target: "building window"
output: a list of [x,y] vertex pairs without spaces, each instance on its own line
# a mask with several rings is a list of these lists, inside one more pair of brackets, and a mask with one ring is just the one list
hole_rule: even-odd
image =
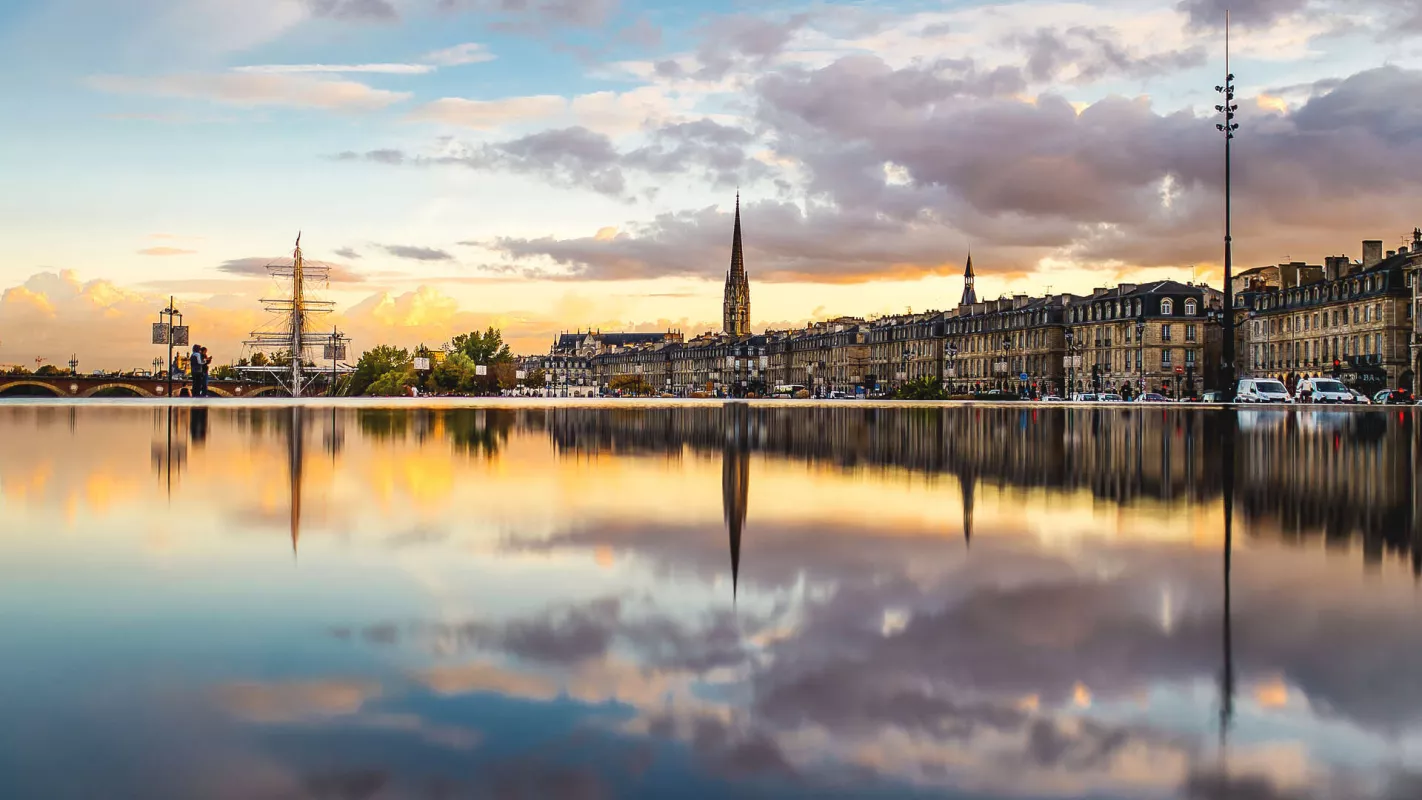
[[1195,299],[1186,299],[1184,306],[1184,312],[1186,316],[1195,316],[1197,311],[1197,305]]
[[1161,327],[1161,335],[1162,341],[1168,342],[1172,340],[1172,330],[1171,332],[1172,325],[1168,324],[1163,324]]
[[1185,337],[1187,342],[1192,342],[1196,341],[1196,324],[1187,324],[1185,327]]
[[1161,363],[1162,369],[1168,368],[1172,363],[1172,349],[1166,348],[1161,350]]
[[1194,367],[1196,360],[1196,351],[1192,349],[1187,349],[1185,352],[1185,362],[1188,367]]
[[1360,321],[1360,310],[1358,307],[1354,307],[1353,312],[1353,323],[1357,325]]
[[1161,315],[1173,315],[1173,301],[1167,298],[1161,301]]

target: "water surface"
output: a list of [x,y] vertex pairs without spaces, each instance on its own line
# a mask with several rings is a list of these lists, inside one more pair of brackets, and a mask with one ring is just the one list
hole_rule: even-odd
[[999,406],[877,407],[860,404],[628,404],[378,407],[0,403],[0,797],[13,798],[831,798],[1414,798],[1422,796],[1422,509],[1417,484],[1419,428],[1411,410],[1213,410]]

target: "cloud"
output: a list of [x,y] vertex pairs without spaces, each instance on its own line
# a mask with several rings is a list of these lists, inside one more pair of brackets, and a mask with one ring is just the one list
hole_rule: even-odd
[[453,260],[453,255],[443,250],[418,246],[402,245],[379,245],[383,250],[396,257],[413,260],[424,261],[444,261]]
[[414,109],[408,116],[411,121],[431,122],[483,130],[495,128],[508,124],[548,118],[563,112],[567,107],[567,102],[563,97],[553,95],[517,97],[485,101],[460,98],[442,98]]
[[537,33],[559,28],[594,28],[602,26],[620,6],[620,0],[438,0],[437,7],[445,11],[479,13],[495,18],[489,25],[494,29],[511,32]]
[[293,74],[316,73],[364,73],[387,74],[425,74],[435,71],[438,67],[428,64],[371,63],[367,64],[274,64],[241,66],[233,68],[232,72],[248,74]]
[[1133,52],[1122,43],[1118,33],[1109,27],[1074,26],[1063,30],[1043,27],[1029,34],[1020,34],[1010,38],[1008,43],[1020,46],[1027,53],[1026,74],[1031,80],[1039,82],[1068,81],[1088,84],[1107,77],[1152,78],[1204,65],[1206,56],[1205,47],[1196,45],[1185,49],[1150,53],[1142,55]]
[[1181,0],[1175,7],[1186,15],[1191,25],[1199,28],[1220,29],[1224,27],[1226,10],[1230,15],[1231,23],[1246,28],[1262,28],[1304,10],[1309,4],[1309,0]]
[[489,53],[484,44],[471,42],[460,44],[428,53],[421,59],[431,64],[442,66],[455,66],[486,62],[497,58],[493,54]]
[[145,248],[137,251],[140,255],[155,256],[168,256],[193,254],[197,251],[164,246]]
[[218,688],[218,696],[221,704],[232,713],[252,722],[274,723],[299,721],[312,718],[348,715],[358,712],[365,703],[381,694],[380,685],[370,682],[347,680],[322,680],[299,683],[274,684],[258,683],[233,683]]
[[[234,275],[266,278],[270,276],[268,265],[281,264],[292,260],[288,257],[246,257],[226,261],[216,267],[218,271]],[[343,283],[358,283],[366,280],[363,276],[340,264],[312,259],[304,259],[305,264],[329,268],[329,277],[332,282]]]
[[335,250],[334,253],[338,256],[350,260],[354,260],[362,258],[361,254],[352,248],[348,247]]
[[272,74],[233,73],[183,74],[147,77],[115,75],[100,75],[89,78],[90,85],[101,90],[116,93],[142,94],[211,101],[240,106],[283,106],[345,111],[371,111],[380,109],[408,98],[410,93],[376,89],[358,82],[320,79],[302,75]]
[[315,16],[324,17],[345,21],[363,21],[392,22],[399,19],[399,13],[390,0],[305,0],[306,4]]

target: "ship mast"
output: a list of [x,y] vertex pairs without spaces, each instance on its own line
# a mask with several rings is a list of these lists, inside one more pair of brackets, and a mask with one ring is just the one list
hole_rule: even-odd
[[303,341],[302,337],[305,313],[304,271],[303,259],[300,244],[300,232],[298,232],[293,255],[292,310],[291,375],[291,395],[295,398],[301,396],[303,387],[302,370],[304,355]]

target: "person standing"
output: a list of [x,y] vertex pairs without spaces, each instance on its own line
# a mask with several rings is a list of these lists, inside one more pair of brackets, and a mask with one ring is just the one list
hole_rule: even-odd
[[200,350],[202,357],[203,367],[201,389],[201,397],[209,397],[208,386],[211,369],[211,358],[206,346],[202,346]]
[[201,346],[194,343],[189,359],[189,368],[191,373],[194,397],[203,397],[205,394],[204,390],[206,366]]

